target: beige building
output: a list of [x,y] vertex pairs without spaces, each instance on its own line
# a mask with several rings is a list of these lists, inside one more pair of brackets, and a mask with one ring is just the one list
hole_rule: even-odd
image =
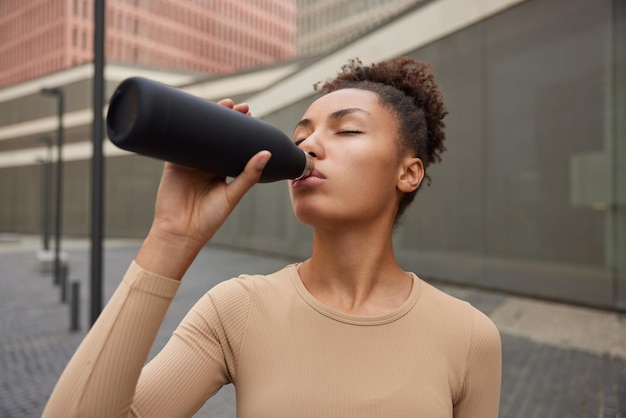
[[406,11],[416,5],[427,2],[424,0],[298,0],[297,4],[298,8],[298,28],[297,43],[299,56],[307,56],[322,53],[336,48],[360,36],[393,17]]
[[[106,0],[106,58],[108,63],[129,64],[171,70],[220,74],[262,65],[294,57],[296,53],[296,0],[251,0],[245,2],[226,0]],[[91,61],[93,56],[93,16],[94,1],[82,0],[1,0],[0,8],[0,88]]]

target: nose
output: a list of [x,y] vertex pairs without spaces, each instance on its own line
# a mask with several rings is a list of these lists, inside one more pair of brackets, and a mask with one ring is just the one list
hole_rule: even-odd
[[316,159],[323,159],[325,154],[324,149],[322,142],[318,136],[314,133],[313,133],[301,142],[298,146],[302,149],[312,157]]

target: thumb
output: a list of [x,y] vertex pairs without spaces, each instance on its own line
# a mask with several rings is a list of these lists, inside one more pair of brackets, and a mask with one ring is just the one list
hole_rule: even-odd
[[251,158],[246,165],[243,172],[238,175],[233,181],[229,183],[226,189],[227,198],[230,203],[234,207],[248,190],[258,182],[261,176],[263,170],[271,157],[271,153],[268,151],[260,151]]

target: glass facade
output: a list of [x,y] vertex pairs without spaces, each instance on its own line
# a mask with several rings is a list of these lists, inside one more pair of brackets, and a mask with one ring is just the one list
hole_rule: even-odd
[[614,260],[616,248],[612,237],[615,226],[611,171],[615,139],[614,66],[617,57],[614,42],[613,4],[610,0],[593,2],[548,0],[527,2],[504,13],[414,52],[413,56],[433,64],[450,112],[447,119],[448,151],[441,166],[433,169],[433,190],[426,189],[405,224],[405,232],[400,241],[408,262],[413,253],[432,266],[431,275],[451,275],[468,282],[557,298],[574,299],[594,304],[611,304],[615,279]]

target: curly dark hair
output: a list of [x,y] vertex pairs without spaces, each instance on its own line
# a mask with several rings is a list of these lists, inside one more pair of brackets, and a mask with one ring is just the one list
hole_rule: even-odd
[[[315,90],[324,94],[347,88],[355,88],[370,91],[378,95],[383,105],[389,107],[397,116],[399,123],[399,153],[413,151],[415,156],[421,159],[424,165],[426,182],[430,185],[431,179],[425,169],[431,164],[441,161],[441,153],[446,150],[444,143],[445,136],[443,119],[448,112],[443,103],[443,94],[439,91],[430,65],[408,57],[401,57],[396,59],[366,66],[357,58],[351,59],[334,79],[315,84]],[[396,217],[396,224],[417,193],[419,187],[415,191],[405,194],[400,201]]]

